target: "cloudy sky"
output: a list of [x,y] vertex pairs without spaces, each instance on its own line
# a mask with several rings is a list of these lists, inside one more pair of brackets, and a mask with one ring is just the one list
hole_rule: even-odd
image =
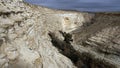
[[71,10],[84,11],[96,12],[99,11],[120,11],[120,0],[25,0],[25,2],[26,2],[37,5],[43,6],[54,9]]

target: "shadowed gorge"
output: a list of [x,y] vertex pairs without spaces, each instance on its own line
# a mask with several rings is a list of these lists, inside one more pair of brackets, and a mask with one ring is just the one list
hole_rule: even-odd
[[[89,53],[83,52],[84,53],[80,53],[80,52],[75,50],[73,47],[73,44],[72,46],[70,42],[72,38],[72,35],[68,33],[60,31],[61,35],[62,34],[64,38],[64,40],[60,40],[53,32],[49,32],[48,35],[50,36],[51,40],[51,41],[54,47],[55,46],[57,49],[58,47],[59,52],[64,55],[70,59],[71,59],[71,60],[77,67],[78,68],[116,68],[116,67],[108,62],[107,62],[103,59],[101,59],[95,58],[95,56]],[[67,38],[67,43],[66,41]]]

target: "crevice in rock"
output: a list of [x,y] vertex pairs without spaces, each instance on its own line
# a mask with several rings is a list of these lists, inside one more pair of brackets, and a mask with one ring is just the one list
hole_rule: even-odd
[[0,39],[0,47],[3,43],[3,39]]
[[12,11],[8,12],[0,12],[0,16],[2,16],[6,17],[4,16],[8,17],[12,14],[16,14],[23,13],[23,11],[19,11],[15,12],[16,11]]
[[76,51],[70,42],[74,40],[72,40],[72,35],[68,33],[60,31],[59,32],[63,35],[64,39],[65,40],[61,40],[54,34],[56,33],[50,32],[48,33],[49,37],[50,35],[51,41],[54,47],[55,46],[57,49],[58,47],[59,52],[70,59],[75,65],[77,68],[118,68],[116,66],[108,62],[103,59],[97,58],[95,58],[95,56],[88,52],[82,52],[82,53],[78,51]]

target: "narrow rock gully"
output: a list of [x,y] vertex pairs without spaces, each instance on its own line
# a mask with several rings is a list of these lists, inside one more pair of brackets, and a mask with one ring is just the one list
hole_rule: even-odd
[[59,31],[61,35],[62,33],[62,35],[64,38],[64,40],[60,40],[55,34],[56,33],[50,32],[47,34],[50,36],[51,40],[51,42],[53,45],[54,46],[57,48],[58,48],[59,52],[70,59],[74,64],[77,68],[117,68],[115,66],[103,60],[104,61],[94,58],[94,56],[88,53],[80,53],[80,52],[75,50],[71,44],[70,42],[74,41],[72,39],[72,35],[68,33],[60,31]]

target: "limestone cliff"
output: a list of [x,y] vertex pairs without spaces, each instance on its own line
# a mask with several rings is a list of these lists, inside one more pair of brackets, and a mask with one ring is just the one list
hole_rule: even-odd
[[62,11],[54,10],[38,6],[32,5],[26,3],[21,0],[0,0],[0,68],[102,68],[119,68],[120,62],[120,55],[119,57],[120,51],[120,26],[119,21],[120,23],[119,17],[120,19],[119,13],[86,13],[80,12],[66,11]]

